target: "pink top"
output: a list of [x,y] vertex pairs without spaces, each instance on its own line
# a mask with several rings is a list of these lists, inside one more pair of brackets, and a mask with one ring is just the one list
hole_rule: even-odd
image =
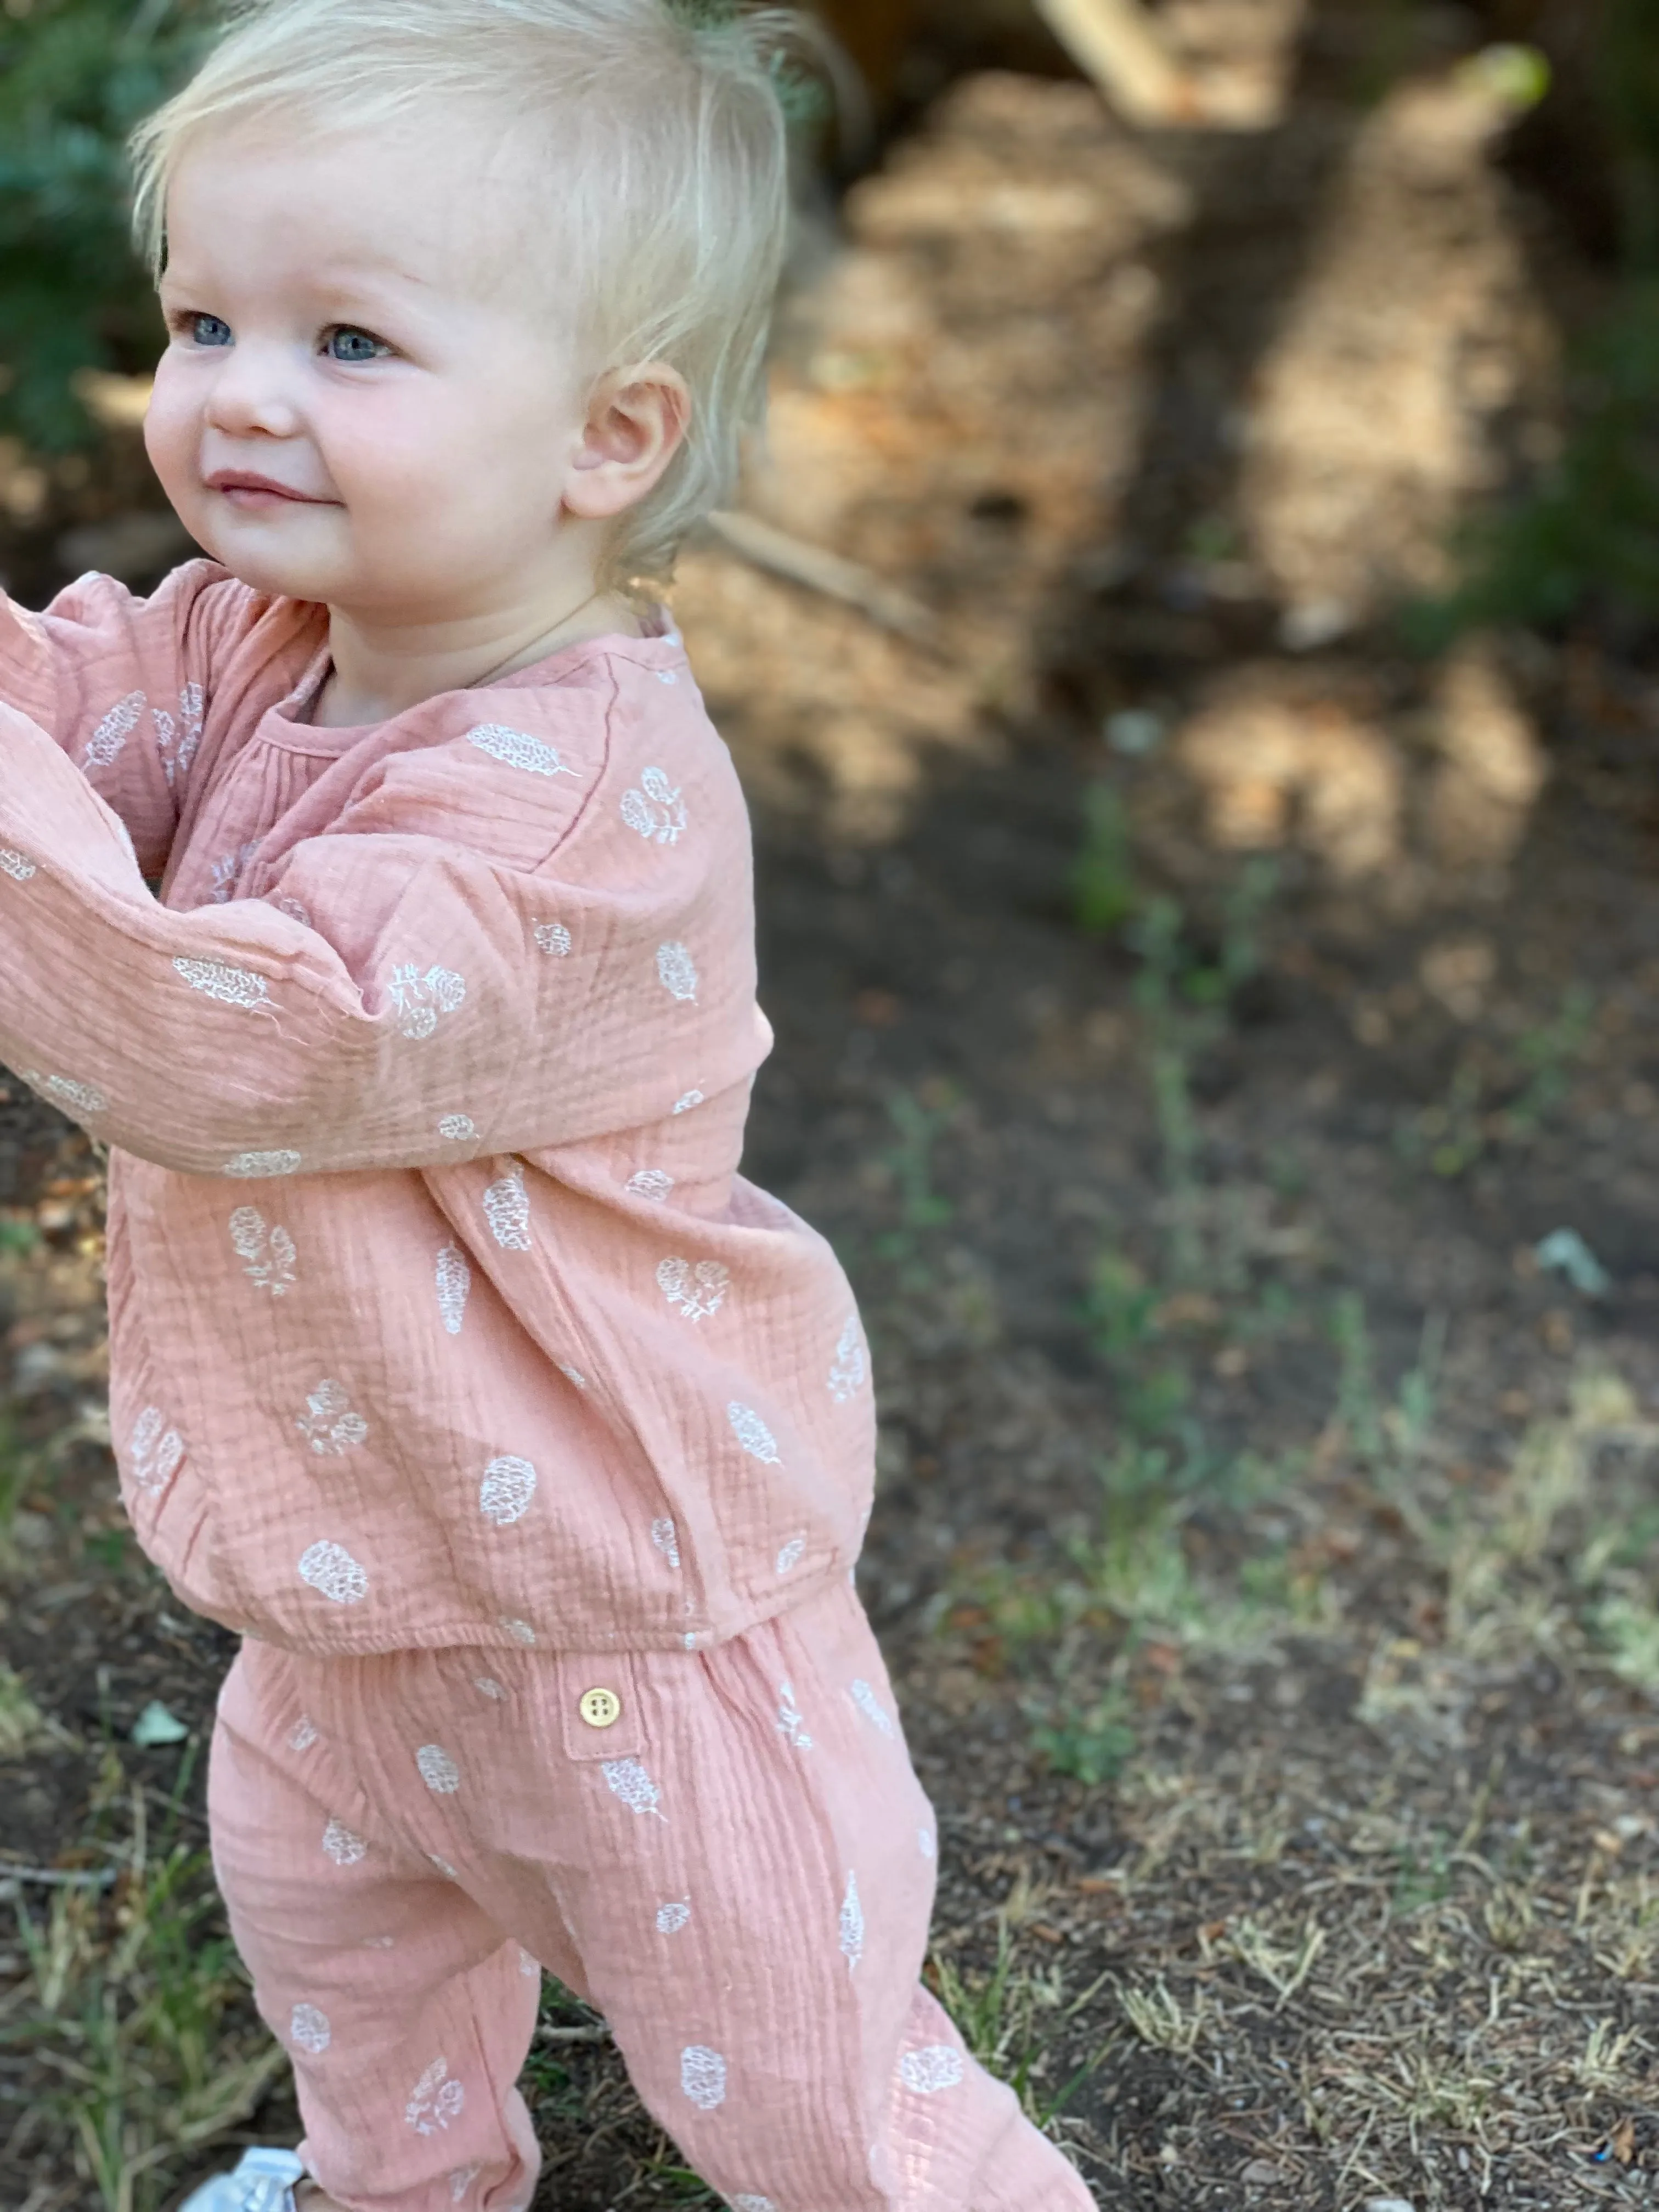
[[690,1649],[730,1638],[848,1570],[872,1498],[874,1426],[866,1348],[848,1282],[823,1239],[737,1174],[750,1090],[770,1036],[755,1000],[750,845],[742,793],[673,635],[585,643],[483,689],[444,694],[380,726],[335,731],[296,720],[327,672],[325,611],[260,595],[200,561],[141,602],[105,576],[84,577],[40,617],[0,601],[0,1055],[111,1146],[112,1415],[126,1502],[141,1540],[189,1604],[234,1628],[302,1651],[362,1653],[451,1644]]

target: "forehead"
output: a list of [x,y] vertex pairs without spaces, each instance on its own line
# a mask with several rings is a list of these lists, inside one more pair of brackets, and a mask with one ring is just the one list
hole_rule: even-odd
[[313,288],[382,286],[402,291],[485,295],[496,289],[545,223],[556,195],[543,165],[531,161],[515,134],[496,119],[452,111],[442,117],[411,115],[381,123],[325,125],[271,117],[223,123],[183,149],[168,184],[167,211],[168,272],[182,281],[202,276],[246,277],[255,269],[266,285],[301,281]]

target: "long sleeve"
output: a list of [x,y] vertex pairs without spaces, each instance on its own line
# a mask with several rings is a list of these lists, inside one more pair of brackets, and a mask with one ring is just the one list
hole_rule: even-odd
[[32,614],[0,593],[0,701],[31,718],[77,766],[125,823],[145,873],[158,873],[166,860],[201,738],[214,667],[246,633],[267,604],[210,561],[198,560],[175,571],[150,599],[137,599],[111,577],[90,573],[62,592],[43,614]]
[[[381,760],[328,827],[264,864],[259,896],[177,912],[153,900],[106,800],[37,721],[0,708],[0,1056],[112,1144],[180,1173],[235,1176],[423,1166],[566,1144],[659,1119],[696,1092],[712,1095],[751,1075],[769,1041],[754,1001],[754,964],[732,905],[750,896],[741,798],[723,752],[688,744],[680,772],[657,724],[640,736],[627,703],[556,693],[513,699],[528,726],[491,721],[487,696],[470,695],[471,727],[427,731],[424,744]],[[638,805],[648,793],[672,789],[673,823],[700,815],[702,836],[646,836]]]

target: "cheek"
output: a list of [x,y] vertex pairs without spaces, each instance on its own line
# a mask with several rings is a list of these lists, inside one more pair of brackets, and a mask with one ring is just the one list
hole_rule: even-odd
[[170,371],[166,356],[159,366],[143,427],[144,446],[158,477],[169,492],[194,481],[194,464],[198,438],[198,411],[190,393],[175,374]]

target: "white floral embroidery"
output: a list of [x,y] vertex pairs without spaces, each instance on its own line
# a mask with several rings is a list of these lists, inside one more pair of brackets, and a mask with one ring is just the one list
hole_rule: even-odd
[[868,1365],[857,1312],[848,1318],[836,1346],[836,1357],[827,1382],[830,1396],[838,1403],[846,1403],[863,1388],[867,1377]]
[[667,686],[675,686],[678,682],[678,674],[672,671],[657,671],[659,683]]
[[665,1903],[659,1906],[655,1916],[655,1925],[659,1932],[667,1935],[680,1932],[689,1923],[692,1915],[689,1900],[678,1900]]
[[302,1156],[298,1151],[244,1152],[226,1163],[222,1171],[227,1176],[241,1179],[263,1179],[295,1174],[301,1166]]
[[562,958],[569,957],[573,948],[573,939],[569,928],[556,921],[537,925],[534,931],[536,943],[543,952],[550,957]]
[[[460,1787],[459,1770],[453,1759],[440,1745],[429,1744],[420,1747],[416,1755],[417,1767],[422,1780],[433,1793],[443,1795],[455,1794]],[[453,1878],[453,1869],[446,1869]]]
[[83,756],[83,766],[88,769],[110,766],[123,750],[127,738],[138,722],[148,703],[144,691],[134,690],[113,705],[88,739]]
[[658,975],[663,986],[678,1001],[696,1003],[699,979],[696,965],[686,946],[680,942],[669,942],[659,946],[657,955]]
[[692,1090],[685,1094],[676,1102],[672,1110],[675,1116],[693,1110],[705,1102],[705,1094],[700,1090]]
[[650,767],[641,775],[641,787],[626,792],[620,805],[623,822],[643,838],[663,846],[675,845],[688,826],[688,814],[678,788],[672,786],[663,769]]
[[187,774],[200,744],[204,712],[204,694],[199,683],[185,684],[179,693],[179,720],[163,708],[151,708],[157,749],[169,790],[173,787],[178,778]]
[[272,1012],[267,980],[254,973],[222,962],[191,959],[179,955],[172,961],[175,970],[190,987],[216,1000],[247,1011]]
[[131,1439],[130,1457],[134,1480],[141,1489],[152,1494],[164,1488],[176,1473],[185,1456],[185,1447],[178,1431],[168,1427],[161,1409],[153,1406],[143,1409],[135,1423]]
[[336,1864],[343,1867],[359,1863],[366,1857],[368,1848],[366,1840],[337,1819],[331,1818],[325,1826],[322,1838],[322,1847],[325,1855]]
[[866,1926],[854,1872],[849,1871],[845,1895],[839,1915],[839,1946],[848,1963],[849,1972],[856,1968],[863,1955]]
[[276,910],[308,930],[313,927],[312,915],[309,909],[298,899],[289,894],[283,894],[273,902]]
[[467,986],[461,975],[436,964],[422,975],[412,963],[394,967],[388,982],[388,994],[398,1014],[399,1032],[405,1037],[416,1042],[432,1036],[442,1018],[458,1010],[465,1001]]
[[675,1187],[675,1178],[660,1170],[648,1169],[635,1173],[624,1186],[629,1194],[657,1203],[665,1202]]
[[308,1715],[302,1714],[288,1738],[289,1747],[297,1753],[301,1753],[313,1747],[319,1740],[319,1731]]
[[773,2200],[767,2197],[751,2194],[741,2194],[728,2199],[732,2212],[776,2212]]
[[573,1366],[561,1362],[558,1370],[579,1390],[586,1391],[589,1386],[586,1376]]
[[471,1273],[467,1260],[459,1246],[452,1242],[441,1249],[436,1258],[435,1274],[436,1298],[444,1329],[453,1337],[460,1334],[471,1286]]
[[449,2075],[447,2058],[440,2057],[425,2071],[411,2093],[405,2107],[406,2124],[424,2137],[447,2128],[465,2107],[464,2085]]
[[775,1439],[758,1413],[743,1404],[733,1401],[727,1406],[727,1418],[738,1443],[745,1453],[766,1464],[775,1466],[781,1464]]
[[454,2171],[449,2177],[452,2204],[459,2205],[483,2170],[481,2164],[475,2162]]
[[334,1541],[324,1540],[310,1545],[297,1564],[301,1578],[329,1601],[342,1605],[356,1604],[367,1596],[368,1583],[367,1572],[345,1548]]
[[446,1142],[465,1142],[475,1139],[478,1133],[476,1125],[471,1117],[464,1115],[453,1115],[442,1117],[438,1125],[438,1133]]
[[780,1685],[780,1701],[776,1723],[777,1729],[795,1749],[806,1752],[813,1747],[813,1740],[806,1729],[791,1683],[786,1680]]
[[679,1309],[687,1319],[696,1323],[718,1313],[725,1302],[730,1282],[729,1271],[722,1263],[708,1260],[693,1265],[684,1258],[672,1257],[662,1261],[656,1272],[656,1280],[670,1306]]
[[660,1810],[661,1792],[638,1759],[630,1758],[602,1763],[602,1772],[608,1787],[624,1806],[637,1815],[651,1814],[665,1820],[666,1817]]
[[473,1686],[490,1700],[498,1702],[505,1700],[507,1694],[501,1684],[492,1676],[480,1676],[473,1679]]
[[900,2075],[906,2087],[916,2094],[931,2095],[958,2086],[964,2078],[965,2067],[962,2051],[947,2045],[933,2045],[904,2053],[900,2061]]
[[487,1222],[500,1248],[526,1253],[532,1249],[530,1224],[530,1209],[521,1168],[515,1168],[485,1191],[483,1203]]
[[654,1520],[652,1525],[652,1540],[654,1547],[665,1558],[671,1567],[678,1571],[681,1565],[676,1522],[672,1519],[664,1517]]
[[539,1981],[542,1972],[540,1963],[521,1945],[519,1950],[519,1971],[522,1977]]
[[503,1455],[492,1461],[486,1470],[480,1486],[479,1504],[482,1514],[498,1527],[507,1527],[519,1521],[528,1510],[537,1489],[538,1477],[534,1466],[521,1457]]
[[109,1102],[105,1095],[94,1085],[61,1075],[46,1075],[34,1071],[22,1071],[23,1079],[45,1096],[72,1113],[83,1117],[106,1112]]
[[29,881],[37,872],[37,864],[13,848],[0,848],[0,871],[15,881],[21,883]]
[[437,1854],[428,1854],[429,1862],[437,1872],[446,1880],[452,1882],[459,1882],[459,1878],[458,1871],[448,1860]]
[[918,1844],[921,1856],[931,1860],[936,1856],[937,1846],[935,1835],[932,1830],[924,1826],[918,1830]]
[[295,1282],[296,1249],[289,1232],[280,1225],[270,1229],[257,1209],[244,1206],[232,1214],[228,1225],[233,1247],[244,1263],[244,1272],[258,1289],[268,1291],[273,1297],[282,1297]]
[[849,1686],[849,1694],[860,1712],[876,1726],[880,1733],[891,1739],[896,1734],[894,1721],[878,1698],[877,1693],[867,1681],[860,1678],[854,1680]]
[[240,878],[258,852],[261,840],[256,839],[246,842],[233,854],[223,856],[212,866],[212,903],[225,903],[231,900]]
[[532,1626],[522,1620],[512,1618],[503,1618],[499,1625],[515,1642],[527,1648],[535,1646],[537,1642],[536,1633]]
[[709,2047],[692,2045],[683,2050],[681,2056],[681,2083],[684,2094],[701,2111],[713,2111],[724,2102],[726,2094],[727,2069],[726,2058]]
[[466,741],[484,753],[507,764],[542,776],[575,775],[576,771],[566,766],[556,748],[533,736],[496,723],[476,726],[466,732]]
[[316,1455],[337,1456],[362,1445],[369,1433],[367,1420],[350,1409],[349,1397],[343,1385],[330,1377],[319,1382],[307,1399],[307,1412],[295,1424]]
[[293,2007],[290,2021],[290,2039],[301,2049],[313,2055],[319,2055],[329,2048],[331,2039],[331,2025],[326,2015],[317,2006],[301,2002]]
[[800,1534],[792,1538],[781,1547],[775,1560],[775,1571],[780,1577],[787,1575],[799,1565],[806,1549],[805,1538]]

